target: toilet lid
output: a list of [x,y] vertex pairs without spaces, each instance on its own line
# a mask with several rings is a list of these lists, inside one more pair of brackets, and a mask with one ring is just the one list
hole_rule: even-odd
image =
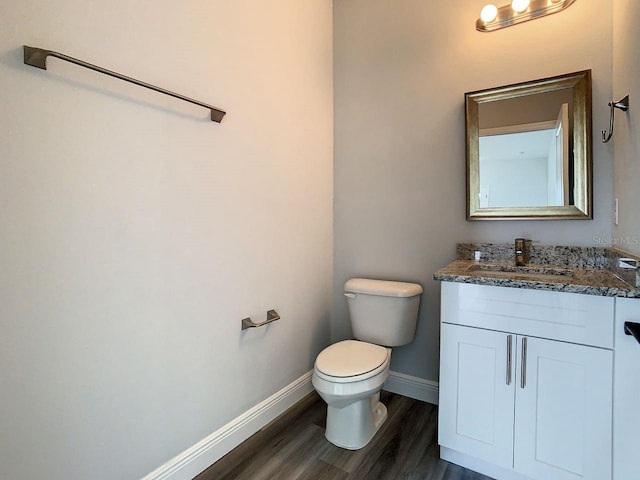
[[388,353],[386,348],[381,346],[354,340],[345,340],[332,345],[323,350],[318,356],[316,360],[316,369],[325,374],[334,377],[351,377],[361,375],[376,369],[382,365],[388,358]]

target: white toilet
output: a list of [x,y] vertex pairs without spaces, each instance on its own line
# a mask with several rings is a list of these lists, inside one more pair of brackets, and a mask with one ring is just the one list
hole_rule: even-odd
[[414,338],[420,298],[423,289],[419,284],[402,282],[355,278],[347,281],[344,288],[354,337],[358,340],[345,340],[325,348],[317,357],[312,378],[313,386],[328,405],[325,437],[332,443],[346,449],[354,450],[364,447],[372,438],[387,416],[387,409],[379,400],[381,388],[388,376],[391,352],[391,347],[409,344]]

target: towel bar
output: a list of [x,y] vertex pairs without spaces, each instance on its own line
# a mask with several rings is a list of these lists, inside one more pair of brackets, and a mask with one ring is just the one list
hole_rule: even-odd
[[226,112],[208,104],[153,85],[86,62],[54,51],[23,45],[24,59],[24,63],[28,65],[46,70],[46,58],[50,56],[93,70],[148,89],[209,109],[211,113],[211,120],[215,122],[220,123]]

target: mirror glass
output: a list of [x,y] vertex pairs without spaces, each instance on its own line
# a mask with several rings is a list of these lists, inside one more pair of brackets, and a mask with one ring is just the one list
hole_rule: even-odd
[[590,70],[571,74],[474,92],[466,93],[467,169],[467,219],[558,218],[592,219],[591,204],[591,94]]

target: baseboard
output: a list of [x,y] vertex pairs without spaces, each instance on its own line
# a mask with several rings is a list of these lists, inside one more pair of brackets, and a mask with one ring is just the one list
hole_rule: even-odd
[[306,373],[273,395],[236,418],[144,477],[140,480],[190,480],[205,469],[284,412],[308,394],[314,390],[311,381],[312,371]]
[[[314,390],[311,381],[312,371],[306,373],[270,397],[228,423],[205,438],[145,476],[140,480],[190,480],[288,409]],[[438,404],[438,383],[409,375],[391,371],[383,388],[388,391],[433,404]]]
[[499,480],[531,480],[531,478],[518,473],[512,470],[492,464],[488,462],[456,451],[448,448],[440,446],[440,458],[447,461],[481,474]]
[[438,404],[439,390],[439,384],[436,382],[396,372],[390,371],[388,380],[384,383],[383,389],[393,393],[396,393],[411,398],[419,400],[436,405]]

